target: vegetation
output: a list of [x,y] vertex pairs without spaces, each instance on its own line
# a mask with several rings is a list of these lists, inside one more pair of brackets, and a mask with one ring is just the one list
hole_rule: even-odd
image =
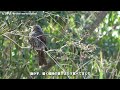
[[[1,11],[0,14],[0,79],[120,79],[120,12],[118,11],[61,11],[11,11],[5,12]],[[47,60],[50,63],[46,66],[40,68],[37,61],[38,57],[37,56],[37,52],[31,48],[29,42],[28,43],[29,34],[31,31],[31,27],[36,24],[41,26],[47,38],[47,45],[48,51],[45,51]],[[61,74],[59,75],[50,75],[50,73],[55,74]]]

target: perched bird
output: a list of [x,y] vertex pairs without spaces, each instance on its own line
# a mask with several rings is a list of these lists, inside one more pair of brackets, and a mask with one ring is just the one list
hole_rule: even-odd
[[34,24],[33,29],[29,34],[29,42],[35,51],[36,50],[38,52],[39,64],[40,66],[45,65],[47,65],[47,62],[45,56],[45,52],[43,51],[44,49],[47,50],[46,45],[46,37],[45,37],[41,27],[39,25],[35,25]]

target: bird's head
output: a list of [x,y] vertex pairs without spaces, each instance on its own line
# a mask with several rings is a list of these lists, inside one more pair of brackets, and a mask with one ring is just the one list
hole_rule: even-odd
[[34,25],[33,27],[33,31],[38,32],[44,33],[42,31],[42,28],[38,25]]

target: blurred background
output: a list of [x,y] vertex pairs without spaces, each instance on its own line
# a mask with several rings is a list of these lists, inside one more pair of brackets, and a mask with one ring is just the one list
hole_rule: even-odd
[[[120,21],[120,11],[64,11],[10,11],[6,12],[2,11],[0,13],[0,79],[56,79],[119,79],[120,77]],[[47,38],[47,45],[48,51],[45,51],[47,60],[49,62],[49,66],[43,67],[44,68],[39,68],[37,60],[37,52],[31,48],[29,42],[28,43],[29,34],[33,25],[36,24],[40,25],[44,32]],[[77,72],[75,73],[85,72],[90,74],[82,75],[78,74],[74,75],[41,75],[42,72]],[[39,75],[31,75],[31,72],[39,72]]]

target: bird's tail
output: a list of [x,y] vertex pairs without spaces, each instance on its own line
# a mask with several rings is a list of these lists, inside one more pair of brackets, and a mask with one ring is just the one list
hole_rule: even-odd
[[40,50],[38,50],[38,54],[39,62],[39,66],[46,65],[47,65],[47,64],[44,51]]

